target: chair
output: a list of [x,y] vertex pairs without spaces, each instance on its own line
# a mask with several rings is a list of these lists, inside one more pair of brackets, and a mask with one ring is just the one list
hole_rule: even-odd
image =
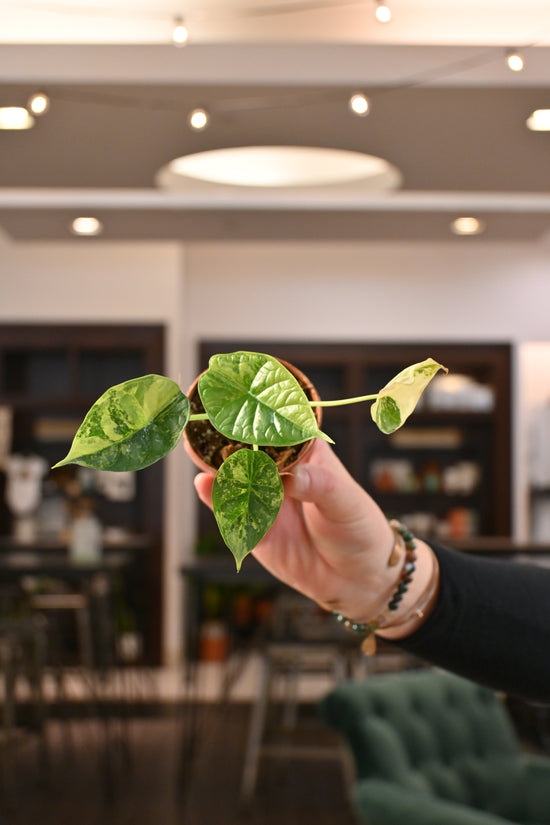
[[471,682],[447,673],[427,669],[408,673],[377,676],[361,681],[349,681],[335,687],[319,704],[320,713],[328,724],[339,731],[352,754],[355,770],[351,791],[353,805],[359,821],[371,825],[503,825],[547,825],[550,821],[550,758],[522,753],[510,716],[497,694]]
[[4,801],[13,802],[16,794],[15,752],[19,720],[17,712],[18,702],[17,688],[19,677],[25,677],[30,689],[30,703],[34,718],[33,726],[39,735],[39,756],[42,767],[47,768],[47,752],[45,728],[46,717],[43,690],[43,672],[46,646],[45,629],[40,617],[26,616],[14,616],[10,618],[0,617],[0,671],[3,677],[1,715],[2,749],[2,761],[1,784]]
[[[327,615],[322,613],[314,603],[302,596],[285,592],[277,598],[267,630],[267,636],[261,647],[259,683],[252,709],[246,745],[241,784],[241,803],[248,804],[254,795],[261,759],[265,757],[275,758],[340,759],[340,750],[330,746],[311,745],[290,741],[288,735],[298,724],[299,684],[301,677],[317,674],[336,682],[343,680],[350,673],[351,657],[356,650],[356,645],[351,646],[349,635]],[[283,741],[269,742],[266,732],[269,709],[274,700],[282,700],[283,714],[279,729],[283,734]]]
[[93,706],[97,704],[99,687],[109,669],[114,663],[114,632],[111,611],[111,594],[109,581],[101,574],[96,574],[75,586],[73,582],[66,582],[53,576],[38,580],[38,588],[34,581],[26,585],[26,597],[31,610],[46,618],[48,631],[49,659],[54,670],[59,698],[67,698],[64,683],[66,677],[77,674]]
[[[81,691],[75,691],[77,703],[88,712],[90,719],[96,719],[101,728],[103,747],[100,767],[103,775],[105,792],[108,798],[114,798],[114,736],[119,745],[117,749],[124,758],[125,769],[129,763],[129,750],[127,724],[128,720],[123,691],[117,688],[124,683],[125,674],[117,675],[115,668],[114,648],[115,643],[110,601],[111,592],[108,580],[103,575],[96,575],[85,588],[76,590],[54,580],[47,583],[49,589],[28,594],[28,601],[31,609],[45,620],[47,631],[49,653],[54,672],[57,689],[57,700],[63,702],[64,709],[69,711],[70,694],[66,686],[76,680],[68,678],[77,675]],[[76,661],[64,649],[63,634],[65,619],[74,620],[76,635]]]

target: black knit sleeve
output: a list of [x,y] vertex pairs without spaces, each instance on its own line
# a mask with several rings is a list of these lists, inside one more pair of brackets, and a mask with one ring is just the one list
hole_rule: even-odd
[[429,617],[419,629],[408,637],[395,642],[400,647],[432,663],[495,689],[530,700],[550,704],[550,570],[541,566],[519,562],[485,559],[430,543],[440,564],[440,590],[437,604]]

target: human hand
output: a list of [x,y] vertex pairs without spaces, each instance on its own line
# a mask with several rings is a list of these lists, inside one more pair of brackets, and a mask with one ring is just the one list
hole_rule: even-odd
[[[397,576],[395,568],[388,567],[388,561],[396,539],[381,509],[350,475],[327,443],[319,439],[315,441],[308,462],[300,464],[283,476],[285,495],[279,514],[274,524],[252,553],[276,577],[328,609],[339,611],[358,621],[369,620],[384,608],[394,588]],[[195,478],[195,486],[200,499],[210,508],[213,476],[200,472]]]

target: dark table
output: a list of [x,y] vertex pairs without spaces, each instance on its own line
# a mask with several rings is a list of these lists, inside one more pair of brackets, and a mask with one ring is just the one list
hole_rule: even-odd
[[202,610],[204,592],[210,586],[222,585],[237,590],[243,587],[258,585],[268,593],[276,593],[286,587],[273,576],[252,556],[247,557],[238,573],[234,561],[228,550],[225,556],[199,556],[193,561],[180,567],[180,574],[185,586],[184,610],[185,646],[187,664],[192,665],[198,659],[199,637],[200,626],[203,619]]
[[[126,710],[122,701],[108,703],[101,699],[111,696],[110,685],[115,672],[115,631],[112,606],[112,585],[114,577],[125,570],[133,562],[134,554],[128,549],[113,549],[106,551],[98,561],[88,563],[74,562],[60,542],[42,545],[36,544],[31,548],[3,539],[0,551],[0,584],[18,585],[21,592],[30,592],[24,585],[27,578],[56,580],[68,585],[71,594],[83,595],[86,605],[86,660],[82,674],[89,693],[88,700],[93,716],[100,723],[99,735],[103,740],[99,766],[106,796],[111,799],[114,795],[116,754],[122,753],[126,761],[129,753],[126,729]],[[29,602],[41,614],[48,609],[40,606],[40,590],[38,589],[33,603],[32,589],[28,596]],[[54,592],[53,610],[56,605]]]
[[[246,558],[239,572],[236,571],[235,563],[229,551],[223,555],[199,556],[179,568],[185,589],[183,625],[185,632],[185,657],[187,666],[191,669],[198,657],[200,625],[204,618],[202,607],[205,590],[210,586],[220,585],[237,589],[244,586],[259,586],[275,596],[290,589],[273,576],[251,555]],[[453,548],[487,558],[506,559],[512,562],[525,561],[546,565],[550,564],[550,544],[529,541],[518,542],[507,536],[501,537],[485,537],[481,536],[459,541],[446,542]]]
[[22,576],[44,576],[63,579],[70,582],[84,583],[88,582],[96,576],[103,575],[110,576],[124,569],[132,561],[132,555],[127,551],[112,551],[105,553],[101,559],[91,562],[74,562],[65,551],[53,550],[31,550],[22,548],[5,552],[0,551],[0,580],[18,579]]
[[133,559],[132,553],[125,550],[114,550],[104,553],[101,559],[87,563],[73,561],[67,552],[59,549],[26,549],[22,546],[18,549],[0,552],[0,584],[17,586],[21,593],[30,593],[34,589],[26,586],[28,579],[61,581],[76,593],[83,595],[89,606],[90,621],[91,625],[89,633],[94,634],[89,643],[91,666],[95,668],[105,667],[111,661],[114,644],[114,626],[111,599],[113,578],[130,566]]
[[[16,552],[27,551],[63,553],[68,555],[68,543],[60,537],[46,535],[38,537],[30,543],[23,543],[16,541],[11,535],[0,535],[0,554],[7,552]],[[145,534],[134,534],[130,533],[117,540],[103,539],[103,552],[108,553],[115,551],[136,551],[149,549],[151,542],[150,538]]]

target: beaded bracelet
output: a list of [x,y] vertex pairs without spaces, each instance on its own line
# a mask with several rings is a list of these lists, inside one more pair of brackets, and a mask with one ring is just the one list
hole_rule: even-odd
[[432,560],[432,569],[429,581],[425,589],[419,598],[398,621],[393,621],[385,626],[393,628],[401,627],[406,624],[414,617],[420,619],[424,617],[426,608],[437,590],[439,585],[439,564],[436,556],[432,551],[430,555]]
[[347,629],[353,632],[366,634],[361,646],[362,651],[368,655],[373,654],[376,650],[376,644],[375,631],[393,623],[389,621],[392,613],[397,610],[405,594],[408,590],[416,567],[416,544],[413,535],[407,527],[396,520],[391,520],[390,524],[396,536],[396,542],[389,559],[388,566],[396,565],[402,553],[403,546],[405,551],[405,558],[401,573],[396,588],[389,601],[387,607],[388,612],[366,622],[357,622],[348,618],[339,612],[333,613],[337,621]]

